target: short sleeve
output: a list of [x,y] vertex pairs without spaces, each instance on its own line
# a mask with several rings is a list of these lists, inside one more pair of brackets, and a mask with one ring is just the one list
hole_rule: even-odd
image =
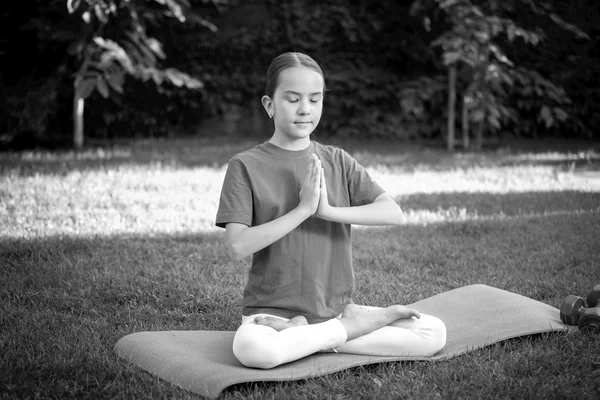
[[242,161],[237,158],[232,158],[229,162],[222,187],[216,219],[216,226],[225,228],[227,223],[240,223],[251,227],[253,213],[252,208],[252,191],[247,171]]
[[358,206],[372,203],[375,199],[385,192],[383,188],[373,180],[364,167],[361,165],[345,151],[342,151],[346,173],[348,181],[348,187],[350,198],[350,206]]

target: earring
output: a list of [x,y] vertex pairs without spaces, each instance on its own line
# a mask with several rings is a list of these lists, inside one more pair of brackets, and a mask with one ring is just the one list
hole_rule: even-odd
[[269,112],[269,114],[268,114],[270,119],[274,118],[273,117],[273,114]]

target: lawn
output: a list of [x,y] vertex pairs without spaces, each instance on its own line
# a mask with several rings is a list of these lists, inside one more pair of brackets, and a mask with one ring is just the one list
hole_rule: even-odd
[[[111,350],[118,339],[130,333],[149,330],[235,330],[240,320],[240,300],[250,260],[234,261],[227,256],[222,232],[213,225],[227,159],[236,152],[258,144],[262,139],[234,140],[223,138],[154,140],[91,148],[81,152],[40,150],[0,154],[0,398],[198,398],[117,358]],[[466,284],[481,283],[519,293],[557,307],[568,293],[584,296],[600,278],[600,144],[596,142],[515,142],[482,151],[448,153],[436,147],[407,143],[339,141],[401,205],[407,218],[402,226],[387,228],[355,228],[353,238],[358,303],[381,306],[393,303],[410,303]],[[443,362],[403,362],[359,367],[318,378],[298,382],[243,384],[225,390],[223,399],[404,398],[600,398],[600,334],[588,335],[573,332],[538,335],[510,340]],[[494,313],[494,299],[490,299],[490,312]]]

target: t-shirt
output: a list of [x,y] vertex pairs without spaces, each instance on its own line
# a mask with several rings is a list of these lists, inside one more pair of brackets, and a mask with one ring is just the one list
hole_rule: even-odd
[[[351,224],[336,223],[311,216],[282,238],[254,254],[242,303],[242,312],[244,316],[260,313],[266,313],[288,318],[303,314],[312,324],[341,314],[345,305],[351,303],[354,286],[354,274],[352,265]],[[299,194],[305,179],[311,153],[316,153],[321,161],[325,175],[329,204],[336,207],[358,206],[371,203],[384,191],[358,162],[342,149],[313,142],[305,149],[297,151],[288,150],[277,146],[267,141],[253,148],[238,154],[230,159],[223,185],[215,224],[221,228],[232,222],[253,226],[263,224],[283,216],[298,206],[300,199]]]

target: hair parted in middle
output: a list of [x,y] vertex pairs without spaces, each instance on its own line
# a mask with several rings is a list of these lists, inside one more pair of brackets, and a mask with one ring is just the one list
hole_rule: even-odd
[[268,96],[272,98],[277,87],[279,74],[284,70],[288,68],[299,67],[303,67],[311,69],[320,74],[323,78],[324,85],[323,89],[325,92],[325,80],[323,72],[318,63],[312,58],[304,53],[296,52],[285,52],[273,59],[267,71],[265,93]]

